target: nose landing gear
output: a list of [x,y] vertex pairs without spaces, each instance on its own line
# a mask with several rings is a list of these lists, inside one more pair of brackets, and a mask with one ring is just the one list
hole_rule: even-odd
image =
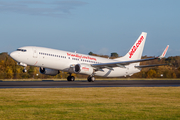
[[28,71],[26,70],[27,64],[20,62],[16,62],[18,63],[16,64],[24,67],[23,72],[24,73],[26,73]]
[[23,69],[23,73],[26,73],[28,71],[25,69]]
[[24,73],[26,73],[27,72],[26,67],[24,67],[23,72]]

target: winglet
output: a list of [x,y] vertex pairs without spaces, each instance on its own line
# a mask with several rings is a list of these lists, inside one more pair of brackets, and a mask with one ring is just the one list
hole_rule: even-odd
[[169,47],[169,46],[168,44],[166,48],[163,52],[162,55],[157,58],[160,58],[161,59],[165,57],[166,54]]

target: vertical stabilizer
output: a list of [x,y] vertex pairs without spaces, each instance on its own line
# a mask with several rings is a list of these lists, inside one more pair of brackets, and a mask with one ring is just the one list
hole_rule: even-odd
[[141,59],[142,54],[144,46],[146,39],[147,33],[146,32],[142,32],[138,39],[137,40],[126,55],[123,57],[115,59],[116,60],[120,60],[124,61],[133,60]]

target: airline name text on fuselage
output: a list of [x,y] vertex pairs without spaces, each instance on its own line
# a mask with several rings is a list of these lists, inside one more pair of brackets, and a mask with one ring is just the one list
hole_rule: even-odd
[[67,56],[76,57],[80,59],[87,59],[96,61],[96,58],[91,57],[87,56],[80,55],[76,54],[67,53]]

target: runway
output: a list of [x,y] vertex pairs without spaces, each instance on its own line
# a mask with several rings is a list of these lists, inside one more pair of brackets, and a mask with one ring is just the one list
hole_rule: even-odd
[[96,87],[179,87],[180,85],[180,80],[97,80],[94,82],[87,82],[86,80],[78,81],[69,82],[64,80],[65,81],[59,81],[47,80],[43,80],[41,81],[1,81],[0,84],[0,88],[79,88]]

